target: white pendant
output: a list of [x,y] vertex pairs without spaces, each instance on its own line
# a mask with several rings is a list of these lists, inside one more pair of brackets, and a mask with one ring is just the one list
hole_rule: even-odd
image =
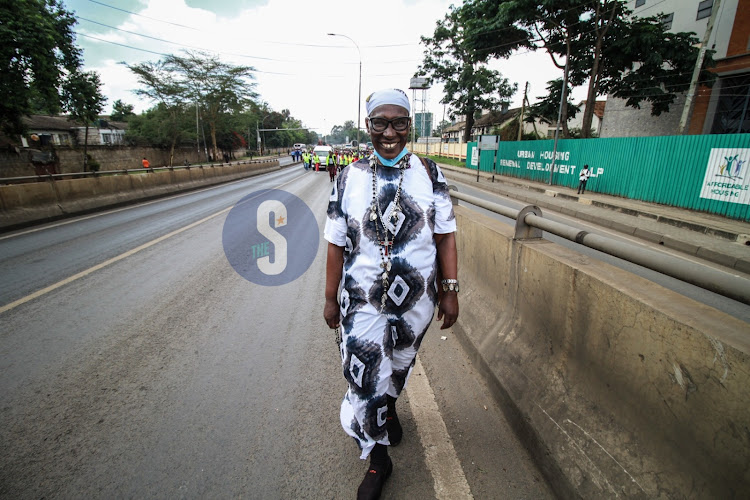
[[369,217],[370,221],[375,221],[377,218],[377,214],[373,211],[371,211]]

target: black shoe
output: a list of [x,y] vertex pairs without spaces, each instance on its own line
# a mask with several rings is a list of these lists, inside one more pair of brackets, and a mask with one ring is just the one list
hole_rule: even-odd
[[391,446],[396,446],[401,442],[403,434],[403,430],[398,417],[395,407],[396,398],[389,396],[387,396],[388,415],[386,421],[388,435]]
[[399,421],[398,417],[394,412],[393,416],[387,416],[387,429],[390,445],[395,447],[402,441],[403,431]]
[[370,467],[364,479],[360,485],[357,492],[357,500],[375,500],[379,499],[384,485],[389,476],[391,475],[393,467],[391,459],[389,457],[386,465],[377,466],[371,463]]

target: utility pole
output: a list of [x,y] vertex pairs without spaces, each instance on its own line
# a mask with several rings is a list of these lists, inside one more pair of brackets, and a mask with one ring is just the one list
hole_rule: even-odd
[[524,94],[520,116],[519,121],[519,128],[517,141],[522,141],[523,127],[523,122],[528,89],[529,83],[527,80],[525,87]]
[[562,116],[563,105],[566,105],[567,99],[568,72],[569,68],[569,61],[570,57],[568,55],[564,70],[564,75],[561,99],[558,114],[557,126],[556,126],[552,159],[550,167],[550,174],[548,184],[552,186],[554,169],[556,161],[556,155]]
[[684,135],[687,130],[687,122],[691,114],[694,103],[694,97],[697,90],[699,76],[705,58],[705,54],[719,7],[722,0],[714,0],[712,10],[701,45],[694,69],[682,114],[679,125],[678,135]]

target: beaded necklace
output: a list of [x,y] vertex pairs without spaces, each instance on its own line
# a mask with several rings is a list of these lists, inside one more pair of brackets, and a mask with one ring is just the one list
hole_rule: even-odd
[[[369,157],[370,168],[372,173],[372,202],[370,210],[370,221],[374,222],[376,235],[381,261],[380,267],[383,271],[381,277],[383,288],[383,293],[381,299],[381,308],[385,307],[388,288],[389,286],[389,273],[392,268],[390,247],[392,246],[395,238],[396,228],[395,223],[397,222],[399,214],[402,210],[399,203],[405,171],[411,154],[406,155],[397,163],[400,173],[398,187],[389,211],[386,217],[383,213],[377,199],[378,188],[377,183],[377,168],[378,160],[374,154]],[[389,221],[394,229],[392,239],[389,235],[388,223]],[[382,241],[380,234],[380,225],[382,225],[384,233]]]

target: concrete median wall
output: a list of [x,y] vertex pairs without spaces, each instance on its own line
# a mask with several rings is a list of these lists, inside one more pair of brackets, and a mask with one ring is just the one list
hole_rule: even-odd
[[222,166],[201,166],[188,169],[162,170],[134,175],[102,175],[80,179],[38,182],[14,185],[0,186],[0,229],[15,227],[128,203],[157,197],[239,179],[280,169],[277,159],[263,163],[237,164]]
[[454,330],[485,377],[557,492],[564,498],[744,498],[750,488],[750,347],[748,324],[636,276],[557,245],[539,240],[513,241],[513,228],[460,207],[455,207],[459,226],[457,236],[462,311]]

